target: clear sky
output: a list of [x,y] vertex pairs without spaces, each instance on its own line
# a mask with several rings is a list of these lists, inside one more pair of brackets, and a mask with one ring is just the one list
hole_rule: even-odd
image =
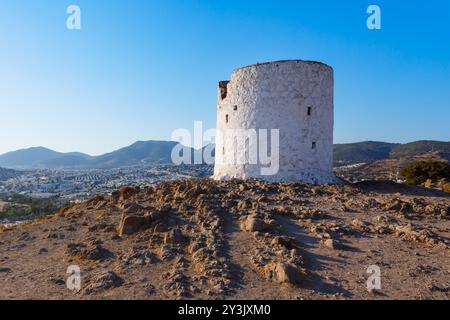
[[[0,153],[32,146],[44,146],[60,151],[76,151],[98,154],[131,144],[137,140],[169,140],[173,129],[182,128],[193,129],[194,120],[203,120],[205,128],[213,128],[215,124],[218,81],[228,79],[234,68],[258,62],[288,59],[318,60],[331,65],[335,71],[335,142],[341,143],[368,140],[403,142],[426,139],[450,140],[450,1],[350,0],[345,1],[317,0],[270,1],[260,0],[70,0],[0,0]],[[382,11],[382,30],[368,30],[366,9],[371,4],[378,4]],[[71,3],[81,7],[81,30],[67,30],[66,25],[66,9]]]

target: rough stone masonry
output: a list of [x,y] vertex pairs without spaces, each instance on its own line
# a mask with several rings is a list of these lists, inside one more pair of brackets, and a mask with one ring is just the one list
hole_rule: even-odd
[[[216,148],[214,178],[218,180],[255,178],[270,181],[298,181],[323,184],[337,182],[332,170],[333,154],[333,71],[331,67],[318,62],[295,60],[264,63],[252,65],[235,70],[230,81],[223,81],[219,83]],[[263,131],[267,139],[267,155],[278,151],[272,147],[271,133],[278,129],[279,139],[277,171],[270,174],[264,174],[262,169],[268,165],[259,160],[253,163],[254,156],[261,156],[261,135],[256,141],[249,132],[261,134],[260,129],[267,129],[267,134]]]

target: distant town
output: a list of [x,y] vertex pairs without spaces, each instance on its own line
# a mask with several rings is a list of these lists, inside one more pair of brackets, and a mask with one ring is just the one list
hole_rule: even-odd
[[63,202],[79,202],[98,194],[102,195],[106,195],[124,186],[147,186],[160,182],[183,178],[198,177],[204,177],[212,175],[213,166],[203,165],[183,165],[179,166],[169,165],[156,165],[154,166],[137,166],[113,169],[40,169],[23,171],[20,175],[0,182],[0,194],[20,194],[32,197],[43,198],[57,197]]

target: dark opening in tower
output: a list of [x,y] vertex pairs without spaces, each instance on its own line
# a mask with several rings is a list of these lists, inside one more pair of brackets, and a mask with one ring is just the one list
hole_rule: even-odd
[[219,83],[219,87],[221,100],[225,99],[227,97],[228,85],[228,83],[231,81],[220,81]]

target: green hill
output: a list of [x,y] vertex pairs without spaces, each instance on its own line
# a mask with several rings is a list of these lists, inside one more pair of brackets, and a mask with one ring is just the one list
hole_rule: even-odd
[[334,147],[334,159],[335,165],[368,162],[389,158],[391,150],[392,150],[393,144],[381,142],[372,142],[365,142],[346,144],[336,144]]
[[379,142],[372,142],[365,142],[346,144],[336,144],[334,147],[334,162],[335,166],[359,163],[366,162],[370,162],[392,158],[398,158],[408,156],[412,156],[427,152],[435,151],[450,152],[450,142],[430,141],[418,141],[406,144],[402,144]]
[[430,141],[418,141],[414,142],[405,144],[394,145],[391,151],[391,158],[395,158],[414,155],[421,153],[433,151],[440,151],[450,153],[450,142]]

